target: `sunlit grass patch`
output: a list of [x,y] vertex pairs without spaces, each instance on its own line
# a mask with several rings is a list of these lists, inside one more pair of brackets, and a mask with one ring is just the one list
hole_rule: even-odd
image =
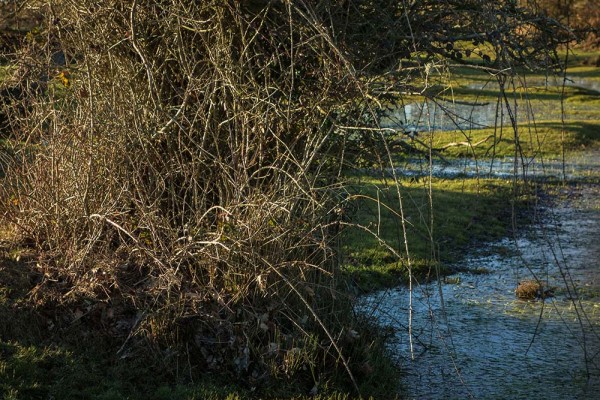
[[[413,274],[421,279],[435,278],[449,272],[447,265],[483,241],[496,239],[506,235],[510,231],[512,203],[515,199],[511,197],[511,182],[502,180],[472,179],[445,179],[433,178],[430,189],[426,178],[419,181],[402,180],[400,190],[402,201],[402,213],[396,189],[392,182],[365,177],[353,185],[357,207],[355,218],[356,226],[349,227],[343,233],[343,246],[347,257],[344,261],[344,270],[351,275],[360,288],[364,290],[395,285],[408,279],[408,255]],[[406,253],[400,214],[404,216],[409,254]]]
[[577,48],[573,49],[571,48],[567,57],[566,49],[562,49],[559,53],[560,58],[564,60],[564,59],[568,58],[568,65],[569,69],[583,67],[587,64],[589,64],[591,59],[593,60],[600,55],[599,51],[596,49],[585,49]]
[[11,76],[11,75],[14,71],[16,67],[13,65],[8,64],[6,65],[1,65],[0,63],[0,84],[6,79]]
[[[587,80],[594,81],[600,81],[600,68],[593,66],[577,66],[573,67],[569,67],[567,70],[567,77],[583,77]],[[600,56],[600,54],[596,53],[597,56]]]
[[[532,72],[518,69],[508,73],[504,88],[507,95],[512,102],[514,95],[530,100],[551,101],[583,95],[597,95],[599,91],[583,87],[600,81],[600,68],[583,64],[589,59],[600,55],[596,52],[577,52],[577,54],[569,56],[569,66],[566,72],[566,79],[560,71],[554,70]],[[430,80],[432,87],[429,92],[439,94],[446,99],[478,101],[491,101],[500,97],[502,93],[499,84],[498,77],[480,69],[454,65],[447,70],[439,71],[434,71]]]
[[464,131],[447,131],[435,132],[432,137],[433,148],[441,152],[447,157],[472,157],[476,158],[491,157],[511,157],[515,155],[531,158],[536,157],[540,160],[549,157],[557,157],[561,155],[563,150],[568,154],[572,154],[576,152],[600,148],[600,120],[591,120],[589,121],[566,121],[563,125],[562,121],[545,121],[534,124],[519,124],[516,131],[510,126]]
[[467,101],[483,103],[495,103],[499,101],[501,105],[507,102],[512,106],[514,101],[520,103],[521,107],[525,107],[526,102],[559,102],[563,99],[576,98],[588,98],[592,100],[598,98],[598,91],[572,84],[563,88],[560,80],[545,81],[545,76],[531,76],[524,80],[516,79],[514,85],[508,84],[502,89],[495,80],[474,80],[469,77],[458,78],[455,85],[439,89],[436,94],[447,101]]

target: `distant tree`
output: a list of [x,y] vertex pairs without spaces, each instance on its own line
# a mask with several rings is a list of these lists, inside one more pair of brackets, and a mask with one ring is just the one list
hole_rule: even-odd
[[537,5],[542,12],[563,24],[570,26],[572,30],[577,36],[577,40],[579,44],[589,48],[598,48],[600,45],[600,8],[595,0],[538,0]]

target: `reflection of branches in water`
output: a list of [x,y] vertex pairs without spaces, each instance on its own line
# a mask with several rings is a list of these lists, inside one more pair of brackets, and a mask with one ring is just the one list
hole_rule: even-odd
[[[524,361],[532,363],[518,375],[524,378],[533,372],[550,376],[556,371],[567,369],[575,372],[580,370],[591,378],[597,377],[599,372],[598,358],[598,324],[589,317],[590,305],[584,303],[577,288],[575,272],[578,260],[568,252],[581,250],[580,244],[565,242],[573,232],[598,234],[591,227],[582,229],[582,213],[562,207],[554,210],[542,220],[536,229],[529,231],[526,238],[522,234],[514,237],[515,255],[489,267],[493,274],[473,278],[479,288],[470,295],[468,275],[459,275],[465,281],[442,285],[441,280],[435,284],[415,285],[418,306],[414,314],[420,317],[413,328],[414,341],[419,362],[413,366],[418,371],[439,368],[437,363],[452,360],[462,371],[461,379],[476,385],[470,377],[481,378],[479,370],[497,362],[508,369],[522,370]],[[558,291],[556,298],[534,303],[512,300],[510,283],[504,288],[506,277],[511,283],[530,275],[550,286],[556,283],[548,281],[553,272],[560,271],[559,285],[569,288]],[[406,292],[401,289],[396,292],[383,295],[375,302],[386,324],[399,324],[398,318],[403,317]],[[508,329],[498,333],[502,341],[495,349],[488,336],[480,335],[479,341],[468,337],[482,332],[490,323],[493,328]],[[473,354],[484,354],[490,345],[491,361],[483,358],[473,365]],[[526,311],[525,317],[506,313],[515,307]],[[485,258],[468,258],[475,265],[488,265]],[[471,346],[478,347],[479,352],[465,351],[465,340]],[[568,220],[571,225],[560,230],[559,226]],[[538,318],[527,318],[537,311]],[[452,301],[448,308],[444,296]],[[488,303],[483,295],[493,296]],[[461,297],[449,297],[450,292]],[[513,359],[516,350],[519,360]],[[488,320],[502,320],[498,322],[484,322]],[[494,290],[501,298],[495,299]],[[536,385],[532,383],[531,390],[535,391]],[[555,359],[556,363],[543,364]],[[568,390],[582,388],[578,385]],[[489,258],[490,263],[499,259]],[[454,368],[448,361],[447,368]],[[573,215],[576,221],[569,221]]]

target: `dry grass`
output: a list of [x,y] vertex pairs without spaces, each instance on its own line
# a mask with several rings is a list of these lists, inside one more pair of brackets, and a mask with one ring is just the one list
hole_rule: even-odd
[[28,104],[11,114],[13,154],[2,193],[3,216],[37,252],[37,267],[44,278],[30,294],[36,303],[59,303],[72,309],[77,317],[103,323],[109,333],[123,339],[122,353],[141,339],[159,347],[184,345],[191,358],[206,371],[231,371],[257,384],[269,378],[317,374],[318,365],[340,365],[353,377],[337,338],[351,321],[331,313],[348,303],[336,289],[334,240],[338,230],[336,174],[341,162],[329,155],[336,152],[331,116],[343,102],[360,95],[360,88],[326,33],[303,8],[281,4],[256,8],[214,1],[195,5],[178,1],[152,5],[77,3],[57,2],[47,12],[47,31],[28,34],[14,77],[21,84],[19,94]]
[[525,300],[529,300],[544,299],[553,296],[553,289],[549,288],[542,283],[538,281],[534,280],[525,280],[520,282],[515,290],[515,294],[518,299]]

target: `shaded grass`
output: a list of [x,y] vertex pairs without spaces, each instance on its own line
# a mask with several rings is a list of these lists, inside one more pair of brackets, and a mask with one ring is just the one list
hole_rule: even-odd
[[[112,337],[99,325],[85,316],[74,320],[70,309],[47,301],[42,304],[32,300],[31,292],[43,277],[38,274],[25,248],[1,249],[0,266],[0,384],[0,399],[192,399],[227,400],[256,398],[277,399],[305,399],[340,400],[352,398],[353,391],[343,370],[327,376],[315,375],[314,380],[290,381],[283,379],[252,382],[252,378],[203,370],[202,364],[195,361],[195,353],[183,348],[159,348],[143,342],[129,344],[125,352],[119,353],[125,337]],[[353,328],[358,334],[350,340],[342,338],[341,345],[345,348],[362,393],[380,398],[393,398],[397,388],[398,371],[385,355],[382,336],[367,323],[356,321]],[[316,397],[307,395],[315,385],[318,381]],[[349,308],[343,315],[353,315]],[[379,380],[385,376],[385,384]]]
[[[192,380],[188,377],[174,376],[173,372],[155,359],[137,354],[134,359],[121,359],[114,354],[114,347],[98,339],[92,340],[88,339],[76,346],[52,345],[25,345],[15,341],[0,341],[0,393],[3,399],[44,399],[48,398],[67,399],[191,399],[226,400],[259,398],[276,399],[315,399],[332,400],[353,398],[349,390],[341,391],[333,385],[319,388],[319,396],[309,396],[310,387],[286,385],[258,391],[237,383],[235,379],[227,380],[218,375],[208,375]],[[390,372],[397,371],[381,350],[371,347],[373,361],[365,366],[373,371],[365,371],[370,377],[362,381],[364,385],[379,386],[380,396],[382,385],[380,372],[389,379]],[[385,362],[390,369],[386,372],[377,370],[377,362]],[[393,390],[385,393],[385,398],[394,398]],[[389,390],[391,382],[387,381],[383,386]]]
[[[584,78],[591,81],[600,81],[600,68],[595,66],[576,66],[567,68],[567,77],[575,77]],[[596,53],[596,55],[600,55],[600,53]]]
[[[274,388],[270,390],[257,392],[237,385],[235,379],[227,381],[218,376],[207,376],[191,381],[171,376],[166,368],[160,368],[156,363],[148,364],[148,357],[142,357],[137,360],[119,360],[114,355],[96,348],[88,348],[84,354],[81,348],[76,352],[57,347],[36,345],[24,346],[15,342],[1,342],[0,347],[2,358],[0,365],[0,392],[4,399],[39,399],[44,398],[83,399],[201,399],[227,400],[258,398],[279,399],[319,399],[328,400],[353,398],[350,394],[325,387],[319,391],[326,393],[315,397],[308,395],[310,388],[296,387]],[[371,374],[370,386],[382,385],[374,371]],[[385,398],[394,398],[393,392],[388,392]],[[394,370],[390,362],[384,361]],[[384,353],[378,350],[382,358]]]
[[[496,77],[482,70],[461,66],[453,66],[447,70],[435,70],[429,78],[430,87],[427,92],[431,95],[436,95],[448,100],[489,102],[494,101],[499,97],[500,91]],[[510,98],[515,95],[531,101],[559,101],[563,95],[562,90],[563,77],[554,71],[540,72],[532,72],[520,69],[516,69],[514,93],[511,83],[507,81],[505,89]],[[600,53],[596,52],[579,52],[569,55],[569,66],[567,70],[567,84],[564,94],[565,98],[600,95],[598,91],[580,87],[572,79],[584,79],[589,82],[600,82],[600,68],[581,64]]]
[[148,357],[141,357],[136,360],[120,360],[106,350],[102,350],[97,342],[87,341],[74,350],[56,346],[24,345],[17,342],[5,342],[0,344],[0,350],[3,356],[0,366],[0,387],[5,399],[32,399],[45,398],[78,399],[236,399],[247,398],[246,391],[237,388],[232,383],[218,385],[216,380],[212,382],[208,380],[185,384],[171,383],[177,381],[154,365],[148,365]]
[[[511,232],[514,205],[524,206],[527,196],[514,197],[512,183],[504,180],[464,179],[443,179],[433,178],[431,185],[431,209],[428,184],[426,180],[418,182],[407,180],[402,182],[401,193],[407,229],[407,239],[413,273],[419,280],[435,278],[450,272],[449,264],[457,261],[467,251],[477,247],[481,242],[494,240],[507,235]],[[356,221],[371,231],[355,227],[349,228],[343,233],[344,250],[348,255],[343,268],[352,278],[361,290],[371,290],[384,287],[390,287],[407,281],[408,269],[396,190],[389,181],[362,177],[354,186],[357,202]],[[389,244],[401,257],[400,261],[383,243]],[[378,205],[378,201],[388,206]]]
[[[571,48],[568,57],[568,68],[578,67],[586,63],[591,59],[599,55],[600,51],[599,49],[591,49]],[[562,49],[559,54],[564,61],[566,54],[566,49]]]
[[[513,88],[506,88],[506,95],[511,103],[515,94],[520,101],[558,102],[564,97],[566,99],[580,99],[588,96],[597,99],[600,94],[594,90],[573,86],[565,86],[564,95],[560,87],[553,86],[527,85]],[[450,101],[455,100],[487,102],[494,102],[500,97],[500,91],[494,82],[491,82],[483,88],[477,87],[466,87],[462,86],[453,88],[451,92],[448,90],[442,93],[442,97]]]

